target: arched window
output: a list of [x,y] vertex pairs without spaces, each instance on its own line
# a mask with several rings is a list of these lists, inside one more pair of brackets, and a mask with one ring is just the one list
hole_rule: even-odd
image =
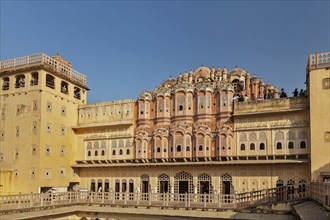
[[68,83],[64,81],[61,81],[61,92],[65,94],[69,94],[68,85]]
[[91,191],[94,192],[96,191],[96,186],[95,181],[93,178],[91,181]]
[[104,190],[105,192],[109,192],[109,188],[110,184],[108,179],[106,179],[105,182],[104,186]]
[[186,146],[186,151],[190,152],[188,151],[190,151],[190,146]]
[[265,144],[264,143],[260,143],[259,149],[261,150],[265,150]]
[[30,82],[31,86],[39,85],[38,84],[39,75],[38,72],[34,72],[32,73],[31,74],[31,81]]
[[74,98],[79,99],[80,101],[81,95],[81,89],[77,87],[74,87]]
[[289,142],[288,145],[288,149],[294,149],[294,143],[293,142]]
[[25,75],[17,75],[16,78],[15,88],[21,88],[25,87]]
[[250,150],[255,150],[255,145],[256,144],[252,143],[250,145]]
[[277,142],[276,147],[277,151],[278,150],[282,149],[282,143],[281,142]]
[[105,151],[103,149],[101,152],[101,156],[105,156]]
[[276,187],[279,187],[284,186],[284,182],[280,179],[276,181]]
[[240,149],[241,151],[245,151],[245,144],[241,144]]
[[302,193],[306,191],[306,181],[304,180],[300,180],[299,183],[299,193]]
[[91,155],[91,151],[88,151],[87,156],[90,157]]
[[112,153],[112,155],[116,155],[116,150],[113,150]]
[[128,155],[130,154],[130,150],[128,148],[126,151],[127,156]]
[[305,141],[301,141],[300,143],[300,147],[301,149],[305,149],[306,147],[306,142]]
[[55,87],[55,80],[54,76],[50,75],[51,74],[46,74],[46,86],[51,88],[54,89]]
[[161,150],[160,147],[157,147],[157,151],[158,153],[162,151]]
[[96,150],[95,149],[94,156],[98,156],[98,151]]
[[10,83],[9,77],[4,77],[3,80],[2,86],[2,90],[9,90],[9,81]]
[[123,152],[121,148],[119,151],[119,155],[123,155]]
[[203,146],[201,144],[199,147],[199,151],[202,151],[203,150]]
[[181,150],[181,145],[178,145],[177,148],[177,152],[181,152],[182,148]]
[[167,152],[167,150],[168,149],[164,148],[164,152]]

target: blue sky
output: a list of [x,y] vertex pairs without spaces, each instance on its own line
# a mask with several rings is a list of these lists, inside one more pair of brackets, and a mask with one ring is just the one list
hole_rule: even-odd
[[153,89],[171,75],[175,76],[198,67],[202,64],[209,67],[213,65],[232,69],[236,65],[260,76],[280,88],[284,87],[289,95],[295,87],[304,88],[306,64],[308,53],[329,51],[330,31],[330,1],[178,1],[7,1],[1,0],[0,23],[0,48],[1,60],[42,52],[52,56],[58,52],[73,64],[73,68],[87,75],[89,88],[88,103],[138,97],[142,90]]

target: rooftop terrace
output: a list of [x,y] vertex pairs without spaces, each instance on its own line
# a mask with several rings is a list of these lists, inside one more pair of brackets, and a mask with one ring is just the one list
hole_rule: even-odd
[[66,61],[58,55],[51,57],[43,53],[37,53],[39,54],[30,55],[22,57],[10,59],[8,60],[0,61],[0,74],[6,71],[15,71],[22,68],[26,68],[38,66],[44,66],[51,69],[62,76],[67,78],[81,85],[86,87],[86,82],[87,78],[84,74],[80,73],[72,68],[70,63]]
[[234,104],[234,116],[245,115],[250,115],[254,114],[267,113],[285,111],[294,111],[298,110],[307,109],[309,108],[308,97],[292,97],[288,98],[279,98],[275,99],[259,100],[252,100],[245,102],[241,102],[235,101]]

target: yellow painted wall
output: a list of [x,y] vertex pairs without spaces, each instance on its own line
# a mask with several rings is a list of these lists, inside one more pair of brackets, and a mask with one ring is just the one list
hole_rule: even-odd
[[310,106],[310,110],[311,150],[311,166],[312,180],[317,181],[322,181],[323,179],[321,173],[327,174],[328,177],[330,177],[330,138],[326,139],[326,132],[330,132],[330,86],[326,89],[323,84],[323,80],[327,78],[330,79],[330,72],[329,68],[314,69],[309,72],[309,86]]
[[[86,101],[86,92],[81,94],[81,100],[73,98],[73,89],[74,85],[68,80],[39,68],[24,71],[2,74],[0,79],[1,83],[3,78],[9,76],[10,80],[10,90],[0,90],[0,108],[1,112],[0,125],[0,132],[4,134],[0,142],[0,153],[3,158],[0,162],[1,169],[10,169],[13,175],[1,175],[1,179],[0,185],[4,185],[3,189],[11,188],[11,193],[22,193],[39,192],[40,187],[67,187],[70,182],[79,182],[79,178],[73,172],[71,166],[74,164],[76,152],[76,145],[73,131],[71,127],[77,124],[77,113],[78,105]],[[25,88],[15,88],[15,76],[21,74],[25,75]],[[46,86],[46,74],[52,74],[55,78],[55,90]],[[39,73],[39,83],[35,86],[30,85],[31,73],[36,71]],[[69,83],[69,95],[61,93],[60,86],[62,79]],[[45,169],[51,169],[51,177],[45,177]],[[51,154],[47,156],[46,149],[47,146],[52,146]],[[50,135],[47,130],[47,125],[52,125],[52,131]],[[61,126],[65,126],[65,135],[61,135]],[[65,151],[62,156],[60,151],[61,146],[65,146]],[[62,115],[62,105],[66,110],[65,116]],[[51,111],[48,111],[48,103],[52,104]],[[63,175],[59,173],[61,168],[64,169]],[[7,187],[10,182],[11,186]]]

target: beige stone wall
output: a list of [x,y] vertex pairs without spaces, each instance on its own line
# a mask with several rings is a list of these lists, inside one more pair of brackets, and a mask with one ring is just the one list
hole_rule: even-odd
[[323,181],[323,177],[324,178],[330,179],[330,71],[328,66],[327,68],[313,69],[308,73],[309,96],[310,98],[310,119],[311,123],[310,127],[311,133],[311,166],[312,180],[317,181]]
[[78,124],[74,129],[76,133],[77,149],[76,160],[81,161],[104,160],[130,160],[134,159],[134,149],[133,145],[134,131],[134,107],[135,103],[134,100],[118,100],[120,101],[107,102],[85,105],[79,107],[79,120]]
[[[292,98],[278,100],[278,102],[287,102],[286,107],[288,109],[283,109],[284,104],[281,108],[274,105],[275,100],[269,101],[261,101],[264,103],[244,103],[240,103],[238,110],[235,114],[234,120],[235,128],[235,146],[238,156],[245,155],[254,155],[258,156],[271,155],[309,155],[311,149],[309,131],[309,115],[307,98],[295,98],[301,101],[296,100],[294,101],[302,104],[298,108],[290,103],[289,102]],[[255,106],[258,105],[266,105],[268,102],[272,102],[272,108],[267,110]]]
[[[1,75],[0,82],[2,86],[4,78],[9,77],[10,82],[8,90],[0,89],[0,102],[1,116],[0,131],[1,135],[0,144],[0,162],[1,168],[11,170],[12,175],[8,175],[2,176],[0,185],[4,188],[10,188],[11,193],[22,193],[39,192],[40,187],[68,187],[70,182],[79,182],[79,178],[75,174],[71,167],[74,163],[74,156],[76,152],[74,134],[71,127],[77,123],[77,111],[78,105],[86,102],[86,94],[85,89],[65,78],[63,78],[52,71],[47,71],[39,67],[34,67],[30,69],[19,69],[14,72],[9,71]],[[55,88],[46,87],[46,74],[54,76]],[[17,76],[25,76],[25,85],[15,86]],[[61,92],[61,81],[67,82],[68,88],[68,94]],[[38,73],[38,82],[36,86],[31,82],[32,78],[32,73]],[[80,99],[74,97],[74,87],[81,88]],[[11,186],[6,186],[11,182]]]

